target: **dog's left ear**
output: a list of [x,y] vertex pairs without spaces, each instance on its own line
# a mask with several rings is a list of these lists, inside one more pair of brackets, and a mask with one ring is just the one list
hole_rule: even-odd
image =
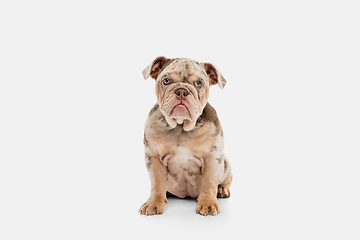
[[167,59],[166,57],[161,56],[159,57],[158,57],[145,68],[142,72],[143,76],[145,80],[150,76],[152,78],[156,80],[157,77],[160,72],[164,66],[165,63]]
[[216,66],[210,63],[203,63],[203,65],[208,76],[210,83],[210,85],[213,85],[218,84],[221,89],[223,89],[225,86],[227,81],[226,80],[222,75]]

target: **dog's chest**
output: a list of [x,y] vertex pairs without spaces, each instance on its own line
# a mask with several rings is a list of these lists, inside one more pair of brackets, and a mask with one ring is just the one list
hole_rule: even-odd
[[187,148],[179,147],[173,147],[174,152],[167,154],[163,157],[163,163],[167,168],[167,190],[171,193],[181,198],[189,196],[195,198],[199,195],[200,190],[201,178],[201,170],[203,166],[203,161],[201,158],[194,156],[193,152]]

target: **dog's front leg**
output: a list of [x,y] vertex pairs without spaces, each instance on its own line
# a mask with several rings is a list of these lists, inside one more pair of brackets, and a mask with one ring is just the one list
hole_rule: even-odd
[[152,156],[146,153],[146,165],[149,173],[151,184],[151,194],[149,199],[140,207],[139,212],[142,214],[146,215],[163,214],[164,210],[167,203],[166,192],[166,169],[164,165],[160,161],[159,157]]
[[214,156],[210,156],[204,159],[203,177],[202,175],[200,193],[197,199],[197,204],[196,213],[203,215],[215,215],[220,213],[220,208],[217,199],[217,193],[219,180],[220,178],[221,166],[216,160]]

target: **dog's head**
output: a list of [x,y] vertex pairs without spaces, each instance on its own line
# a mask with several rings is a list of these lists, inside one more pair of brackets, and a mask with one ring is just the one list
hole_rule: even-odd
[[158,57],[151,63],[142,72],[145,79],[150,77],[156,80],[156,94],[161,113],[163,114],[170,127],[175,128],[179,124],[183,124],[183,128],[185,131],[189,131],[193,129],[199,116],[200,116],[208,100],[209,94],[209,87],[212,85],[218,84],[221,89],[225,87],[226,81],[217,68],[213,64],[207,63],[200,63],[190,59],[184,58],[169,59],[164,57]]

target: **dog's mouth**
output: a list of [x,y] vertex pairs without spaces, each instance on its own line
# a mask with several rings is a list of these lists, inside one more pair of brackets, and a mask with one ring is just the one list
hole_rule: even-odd
[[175,118],[179,117],[184,118],[190,118],[190,112],[188,108],[185,104],[181,103],[179,103],[174,106],[170,114],[171,117]]

